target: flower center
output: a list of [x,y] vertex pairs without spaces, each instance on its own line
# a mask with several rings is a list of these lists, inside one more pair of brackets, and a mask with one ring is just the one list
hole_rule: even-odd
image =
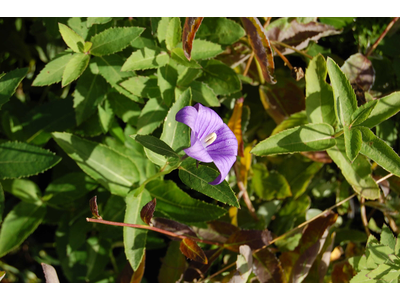
[[204,142],[204,146],[206,147],[210,145],[216,140],[217,136],[215,132],[214,132],[210,134],[205,137]]

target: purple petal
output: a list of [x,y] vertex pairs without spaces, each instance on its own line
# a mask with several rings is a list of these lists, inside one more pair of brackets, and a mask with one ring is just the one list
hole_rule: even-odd
[[229,172],[232,166],[235,162],[236,160],[236,156],[226,156],[223,155],[219,156],[213,157],[213,160],[220,172],[220,174],[214,181],[210,182],[208,183],[212,185],[217,185],[219,184],[225,179]]
[[211,133],[215,132],[224,124],[220,116],[216,112],[209,108],[204,106],[198,103],[194,106],[196,110],[197,108],[198,113],[194,131],[196,132],[197,138],[201,140]]
[[238,143],[236,138],[234,134],[229,127],[224,123],[221,128],[215,132],[217,136],[216,140],[210,145],[206,148],[211,157],[223,155],[232,156],[237,156],[238,148]]
[[197,139],[196,135],[192,133],[191,142],[191,147],[184,149],[184,152],[189,156],[199,161],[208,163],[213,161],[213,160],[207,151],[202,142],[198,139]]
[[176,114],[176,121],[186,124],[188,126],[194,131],[198,114],[198,113],[197,109],[191,106],[187,106],[183,108]]

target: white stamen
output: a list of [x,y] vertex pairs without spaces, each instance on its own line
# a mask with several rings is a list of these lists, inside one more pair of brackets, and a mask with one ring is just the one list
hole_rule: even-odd
[[211,145],[215,140],[216,140],[217,136],[215,132],[212,133],[205,137],[204,141],[204,145],[207,146]]

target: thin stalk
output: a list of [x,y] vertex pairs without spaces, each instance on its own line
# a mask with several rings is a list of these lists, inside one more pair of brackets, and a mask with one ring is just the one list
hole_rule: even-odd
[[360,209],[361,217],[365,232],[366,232],[367,236],[371,235],[370,234],[370,231],[368,227],[368,222],[366,214],[365,202],[365,198],[363,197],[361,197],[360,200]]
[[381,41],[396,22],[399,18],[400,17],[396,17],[391,20],[391,21],[387,26],[386,28],[375,42],[372,46],[367,52],[365,55],[367,57],[371,55],[373,51],[374,51]]
[[293,68],[293,67],[287,59],[275,46],[276,45],[272,45],[272,46],[274,50],[280,57],[289,68],[291,71]]
[[310,59],[314,58],[312,56],[308,54],[303,51],[296,49],[296,48],[284,43],[277,41],[271,41],[272,44],[276,44],[282,46],[286,48],[288,48]]
[[115,226],[126,227],[155,231],[169,236],[177,238],[182,239],[188,238],[197,242],[223,247],[224,245],[217,242],[214,242],[206,240],[199,239],[191,236],[179,235],[169,231],[154,227],[147,225],[131,224],[119,222],[110,221],[98,219],[89,218],[85,218],[87,222],[97,223]]
[[[220,270],[213,274],[206,278],[208,279],[208,280],[222,273],[227,270],[236,265],[236,261],[234,262]],[[198,281],[198,283],[199,283],[203,282],[205,279]]]
[[273,17],[268,17],[267,16],[266,21],[263,26],[264,29],[269,25],[272,18]]
[[247,62],[245,69],[243,73],[243,76],[246,76],[250,68],[252,62],[254,58],[254,52],[252,52]]

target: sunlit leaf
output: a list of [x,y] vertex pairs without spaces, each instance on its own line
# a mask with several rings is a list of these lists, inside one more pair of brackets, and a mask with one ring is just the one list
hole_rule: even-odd
[[197,38],[206,40],[223,45],[230,45],[237,41],[245,35],[245,31],[239,24],[232,20],[225,18],[221,17],[215,18],[207,17],[203,19],[202,24],[198,30],[196,34]]
[[171,51],[171,50],[175,48],[181,39],[182,34],[182,30],[179,17],[174,17],[169,21],[167,30],[166,34],[166,38],[165,40],[167,49]]
[[246,283],[252,271],[253,265],[253,261],[252,252],[249,246],[245,245],[241,245],[239,248],[239,255],[237,256],[236,267],[237,270],[229,282],[232,283]]
[[42,200],[42,194],[40,189],[35,182],[25,179],[11,179],[7,180],[4,180],[1,182],[4,190],[5,191],[11,194],[25,202],[32,203],[40,204]]
[[127,71],[142,70],[156,68],[163,66],[168,63],[169,57],[167,53],[158,51],[159,50],[150,49],[145,47],[132,53],[122,66],[121,71],[123,72]]
[[60,82],[62,78],[63,73],[66,66],[72,57],[72,52],[69,50],[59,53],[55,58],[45,65],[45,66],[37,76],[33,82],[31,86],[42,86],[49,85]]
[[70,49],[71,48],[74,52],[79,53],[79,52],[83,53],[83,50],[85,42],[83,38],[69,27],[59,22],[58,27],[59,25],[59,30],[64,41]]
[[81,53],[76,53],[72,55],[72,56],[68,63],[67,63],[63,72],[62,79],[62,87],[64,87],[71,83],[73,81],[79,78],[88,66],[90,59],[90,55],[85,54]]

